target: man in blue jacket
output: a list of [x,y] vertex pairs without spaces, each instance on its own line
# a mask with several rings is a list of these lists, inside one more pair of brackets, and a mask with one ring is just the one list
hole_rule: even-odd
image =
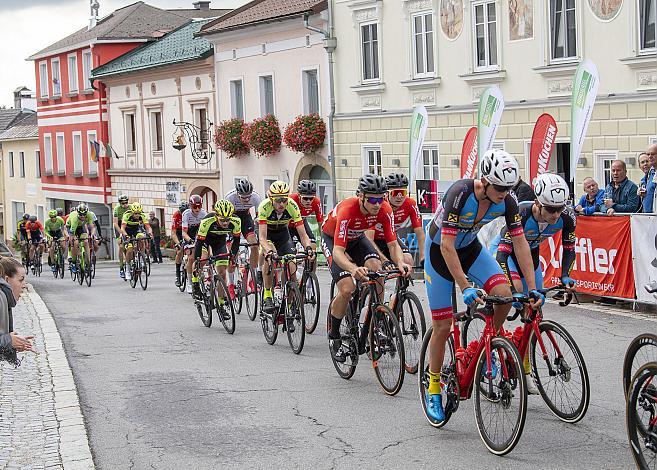
[[639,163],[640,167],[644,173],[637,194],[641,198],[642,212],[645,213],[652,213],[655,189],[657,185],[655,181],[655,171],[654,162],[657,155],[657,144],[653,144],[646,151],[639,155]]
[[633,213],[638,210],[640,202],[637,192],[638,188],[636,184],[629,180],[626,175],[627,171],[625,162],[621,160],[614,160],[611,165],[611,174],[612,180],[605,189],[604,203],[600,210],[607,213],[607,215],[612,215],[615,213]]
[[580,199],[578,204],[575,208],[578,215],[591,215],[595,212],[600,210],[600,208],[603,204],[603,202],[605,191],[600,189],[597,182],[592,177],[588,177],[583,180],[583,187],[585,194]]

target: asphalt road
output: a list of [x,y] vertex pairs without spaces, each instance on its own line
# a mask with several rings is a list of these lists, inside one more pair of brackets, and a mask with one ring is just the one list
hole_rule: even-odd
[[[472,401],[464,402],[446,427],[436,431],[425,422],[417,396],[417,376],[407,375],[402,391],[394,398],[383,395],[370,364],[362,360],[353,378],[347,382],[337,376],[328,355],[323,308],[317,333],[307,338],[302,355],[293,355],[283,334],[273,347],[265,342],[259,322],[250,322],[244,313],[237,318],[237,331],[230,337],[216,319],[211,328],[203,327],[189,296],[174,289],[172,264],[154,265],[147,292],[131,288],[118,278],[116,264],[102,264],[91,288],[52,278],[49,273],[29,279],[53,313],[72,366],[96,464],[99,469],[188,468],[422,468],[468,469],[587,468],[633,468],[624,427],[624,403],[620,378],[624,350],[636,334],[657,329],[655,322],[572,307],[546,307],[544,315],[565,325],[577,341],[587,361],[591,384],[591,403],[587,416],[577,425],[564,424],[553,416],[538,396],[529,396],[529,409],[523,436],[514,451],[506,457],[495,457],[484,448],[476,429]],[[328,272],[320,272],[325,304],[330,284]]]

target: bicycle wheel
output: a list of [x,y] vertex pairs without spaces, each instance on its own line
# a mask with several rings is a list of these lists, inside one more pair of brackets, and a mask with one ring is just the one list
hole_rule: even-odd
[[471,342],[475,340],[479,341],[482,336],[483,331],[485,327],[485,320],[483,315],[479,312],[475,312],[470,314],[468,318],[464,323],[461,338],[461,347],[467,349],[468,345]]
[[305,322],[304,304],[302,298],[298,285],[295,281],[288,281],[286,297],[284,304],[285,308],[285,327],[289,343],[292,350],[295,354],[300,354],[304,347],[306,329]]
[[626,352],[623,364],[623,383],[624,391],[627,396],[631,380],[641,366],[649,362],[657,362],[657,335],[649,333],[644,333],[633,339]]
[[311,334],[314,332],[317,326],[320,312],[320,303],[321,299],[319,282],[315,272],[310,272],[301,278],[302,282],[300,289],[304,304],[305,324],[306,333]]
[[248,318],[252,321],[256,320],[258,305],[259,293],[262,289],[257,283],[257,279],[255,269],[248,264],[247,278],[242,280],[245,284],[246,293],[244,298],[246,305]]
[[542,352],[536,336],[532,335],[530,346],[530,361],[532,369],[532,376],[543,399],[550,410],[561,420],[568,423],[575,423],[582,419],[586,413],[589,405],[590,395],[589,377],[583,356],[574,340],[564,327],[554,321],[542,321],[539,326],[541,337],[547,352],[547,358],[543,358]]
[[474,376],[477,383],[474,387],[474,407],[478,430],[482,440],[490,452],[496,455],[504,455],[510,452],[520,439],[526,418],[527,406],[527,395],[525,377],[522,361],[516,348],[508,339],[501,337],[493,337],[491,341],[491,349],[496,352],[495,360],[500,362],[496,372],[490,378],[486,376],[486,349],[484,348],[479,356]]
[[61,279],[63,279],[65,275],[65,262],[64,257],[62,253],[60,253],[59,256],[58,260],[59,268],[59,274]]
[[654,422],[657,415],[657,362],[651,362],[644,365],[638,370],[630,384],[626,408],[626,419],[627,433],[630,444],[630,448],[635,462],[639,469],[657,469],[657,427]]
[[50,261],[54,264],[55,270],[54,268],[53,275],[56,280],[59,276],[59,256],[57,252],[55,252],[54,256],[54,260],[52,260]]
[[242,278],[243,267],[238,264],[235,268],[234,277],[235,275],[235,282],[234,286],[235,292],[234,308],[237,315],[241,314],[243,306],[245,294],[246,293],[244,283],[243,276]]
[[426,324],[424,316],[424,312],[419,299],[413,292],[406,291],[402,295],[395,307],[396,313],[404,341],[405,367],[407,373],[414,374],[418,372],[419,352],[422,340],[426,331]]
[[[147,250],[145,254],[144,257],[144,262],[143,266],[147,276],[150,276],[151,270],[151,264],[150,253]],[[148,250],[148,247],[145,249]]]
[[372,318],[370,322],[369,334],[370,350],[372,358],[372,362],[377,378],[385,393],[389,395],[396,395],[402,387],[405,373],[404,339],[397,319],[388,306],[378,305],[372,313]]
[[91,264],[91,275],[95,280],[96,270],[96,256],[95,252],[92,253]]
[[141,268],[138,264],[138,258],[137,254],[133,251],[133,258],[129,266],[131,273],[130,286],[135,289]]
[[[80,286],[84,283],[84,274],[85,274],[83,266],[83,261],[77,260],[76,261],[76,267],[77,279]],[[84,255],[79,255],[82,256]]]
[[139,278],[139,282],[142,290],[146,290],[148,285],[148,280],[147,263],[144,254],[140,252],[138,255],[139,263],[138,261],[139,267],[139,272],[138,270]]
[[276,341],[278,334],[278,325],[277,321],[279,313],[278,308],[275,312],[271,314],[264,311],[262,301],[263,303],[263,298],[261,295],[260,310],[260,316],[263,333],[268,344],[273,345]]
[[37,257],[36,262],[36,273],[38,277],[40,277],[42,273],[42,256],[40,253]]
[[210,327],[213,319],[212,316],[214,297],[213,299],[214,286],[211,280],[209,289],[204,279],[200,279],[198,284],[201,295],[201,300],[195,299],[194,301],[197,307],[198,314],[201,319],[204,326]]
[[[330,342],[329,345],[329,352],[334,366],[339,376],[344,379],[348,380],[354,375],[359,358],[358,345],[357,326],[354,327],[353,312],[352,302],[350,301],[347,307],[347,312],[341,324],[340,328],[342,347],[343,350],[348,352],[345,362],[339,362],[335,360],[330,352]],[[330,314],[330,306],[327,315],[327,328],[329,328],[331,323]]]
[[[234,304],[228,298],[228,290],[225,281],[221,276],[217,276],[214,288],[215,304],[217,309],[217,313],[219,318],[227,333],[232,334],[234,333],[236,324],[235,321],[235,313]],[[224,302],[220,305],[219,298],[220,290],[223,297]]]
[[85,266],[85,280],[88,288],[89,287],[90,287],[92,283],[92,279],[91,266]]
[[418,378],[419,395],[422,409],[426,419],[432,427],[440,428],[447,424],[451,417],[458,408],[460,397],[456,368],[453,336],[450,335],[446,344],[442,367],[440,372],[441,376],[441,382],[444,405],[445,419],[440,422],[436,422],[428,415],[426,407],[426,397],[430,381],[429,369],[430,361],[430,343],[433,327],[430,326],[424,336],[420,350],[418,366],[419,373]]
[[186,264],[181,265],[180,282],[180,286],[178,287],[179,291],[184,293],[186,288],[187,276]]

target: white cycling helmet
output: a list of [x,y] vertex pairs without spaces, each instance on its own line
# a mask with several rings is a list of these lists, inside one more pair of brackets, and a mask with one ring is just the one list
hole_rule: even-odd
[[489,183],[506,187],[513,187],[519,180],[519,168],[516,159],[504,150],[492,149],[485,152],[482,156],[479,169],[481,177],[485,177]]
[[561,207],[565,205],[570,195],[568,186],[564,179],[558,175],[550,173],[544,173],[537,176],[534,187],[534,191],[537,199],[541,205],[552,207]]

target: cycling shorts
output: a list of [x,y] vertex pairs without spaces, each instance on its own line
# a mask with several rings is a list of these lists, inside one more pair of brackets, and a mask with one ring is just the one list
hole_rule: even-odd
[[179,241],[182,242],[183,240],[182,231],[181,227],[180,229],[176,229],[175,233]]
[[77,227],[74,233],[70,233],[73,235],[77,238],[80,239],[86,239],[88,235],[88,230],[87,232],[86,226],[81,226]]
[[[509,272],[512,280],[521,280],[523,285],[523,291],[526,295],[528,292],[528,288],[524,276],[521,276],[522,271],[518,267],[515,255],[512,255],[507,258]],[[543,271],[539,262],[537,268],[535,262],[535,269],[534,273],[536,286],[537,289],[543,289]],[[495,243],[490,246],[490,253],[495,256],[499,245]]]
[[[189,226],[187,230],[187,235],[193,240],[195,239],[199,229],[199,226],[197,225],[195,226]],[[181,231],[181,236],[182,234],[182,229]]]
[[50,233],[49,234],[53,240],[59,240],[64,237],[63,231],[60,229]]
[[[430,237],[426,237],[425,246],[425,251],[428,255],[425,265],[425,285],[433,320],[444,320],[453,318],[452,293],[454,285],[454,279],[450,272],[442,255],[440,245],[433,242]],[[456,250],[463,270],[469,279],[487,292],[499,285],[508,283],[506,276],[494,257],[484,249],[476,238],[471,244]]]
[[295,254],[296,252],[295,244],[293,242],[287,229],[283,229],[279,230],[268,230],[267,235],[267,239],[273,243],[276,249],[277,254],[280,256],[291,254]]
[[[381,259],[373,244],[366,236],[362,236],[348,243],[345,252],[358,267],[363,267],[366,261],[372,258]],[[344,278],[351,276],[351,273],[341,267],[333,261],[332,254],[334,247],[334,238],[322,232],[322,248],[330,269],[333,280],[337,282]]]
[[[195,258],[200,259],[204,247],[206,246],[210,247],[212,255],[224,254],[228,252],[227,245],[225,237],[212,237],[202,241],[197,241],[195,248]],[[229,258],[224,258],[216,261],[215,265],[222,266],[228,266],[229,262]]]
[[250,235],[255,233],[255,227],[253,218],[249,211],[235,211],[234,216],[238,217],[241,222],[241,232],[245,239]]
[[[385,240],[379,239],[375,239],[374,242],[381,252],[387,259],[392,261],[389,249],[387,244]],[[401,248],[403,253],[410,253],[410,252],[405,243],[401,239],[397,238],[397,242],[398,242]]]
[[35,232],[31,234],[31,241],[33,244],[37,244],[41,242],[42,237],[40,232]]
[[[304,217],[303,222],[307,235],[312,243],[316,243],[315,235],[310,226],[307,220]],[[289,230],[290,235],[294,241],[300,241],[299,235],[298,231],[296,227],[291,227],[290,225]]]

